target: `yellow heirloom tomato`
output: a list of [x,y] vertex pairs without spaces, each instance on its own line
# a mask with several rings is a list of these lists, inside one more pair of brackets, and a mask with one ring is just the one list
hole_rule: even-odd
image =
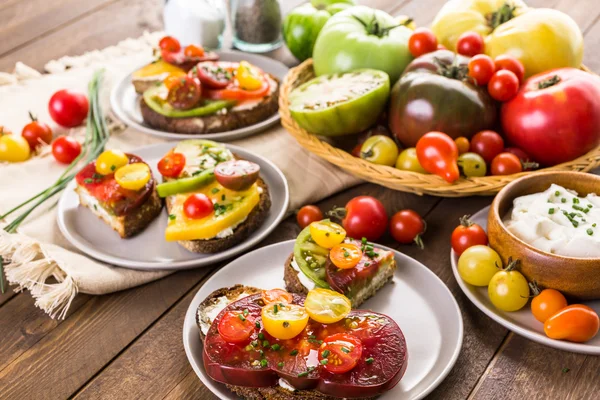
[[132,163],[117,169],[114,176],[117,183],[123,188],[131,190],[140,190],[148,183],[151,178],[150,168],[144,163]]
[[526,77],[554,68],[569,67],[580,67],[583,55],[583,36],[577,24],[567,15],[557,10],[528,8],[521,0],[451,0],[443,6],[432,23],[432,29],[441,44],[452,50],[456,50],[456,43],[460,35],[467,31],[476,31],[485,37],[485,53],[494,58],[502,54],[508,54],[520,60],[524,64]]
[[295,304],[277,303],[272,303],[264,306],[261,312],[261,315],[264,329],[272,336],[278,339],[283,340],[291,339],[301,333],[308,323],[309,316],[304,307]]

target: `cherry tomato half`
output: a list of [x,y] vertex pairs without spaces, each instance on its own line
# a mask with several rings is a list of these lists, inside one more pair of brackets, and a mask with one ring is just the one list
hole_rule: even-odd
[[[342,224],[348,236],[352,238],[359,239],[365,238],[370,241],[377,241],[385,233],[388,223],[388,215],[382,203],[372,196],[359,196],[352,199],[346,204],[345,209],[340,212],[341,216],[343,217]],[[336,209],[334,213],[340,211]]]
[[424,54],[429,53],[435,51],[438,47],[438,43],[437,39],[435,35],[430,29],[421,27],[415,30],[410,37],[408,44],[410,53],[415,57],[418,57]]
[[194,45],[189,45],[185,47],[184,51],[184,55],[191,58],[196,57],[203,57],[205,53],[204,49],[201,47]]
[[194,67],[190,72],[191,75],[198,78],[203,86],[212,89],[223,89],[229,85],[233,78],[232,70],[224,68],[213,62],[203,62]]
[[312,238],[317,245],[329,249],[333,248],[336,245],[342,243],[346,236],[346,231],[339,225],[327,219],[328,220],[317,221],[310,224],[310,233]]
[[544,327],[544,331],[549,338],[556,339],[562,339],[574,342],[581,343],[586,342],[593,338],[598,332],[600,325],[599,317],[593,309],[585,305],[579,304],[574,304],[564,308],[546,320]]
[[510,175],[522,172],[523,171],[522,164],[519,158],[515,155],[510,153],[505,152],[498,155],[492,160],[491,167],[491,175]]
[[158,164],[158,169],[162,176],[171,178],[175,178],[179,176],[185,167],[186,161],[184,154],[180,153],[170,152],[161,159]]
[[76,91],[66,89],[55,92],[50,99],[48,107],[51,118],[58,124],[65,127],[75,127],[81,125],[86,118],[88,113],[89,107],[88,99],[83,93]]
[[479,33],[472,31],[467,31],[459,37],[456,45],[457,53],[466,56],[471,57],[475,56],[484,52],[484,42],[483,38]]
[[533,298],[531,302],[531,312],[538,321],[544,323],[553,315],[557,313],[568,305],[565,296],[557,290],[553,289],[545,289]]
[[227,311],[220,320],[218,326],[218,331],[221,337],[226,341],[230,343],[244,343],[249,339],[255,328],[255,323],[254,318],[248,315],[244,316],[242,312]]
[[488,91],[491,97],[500,102],[505,102],[513,98],[517,93],[519,89],[519,79],[512,71],[506,70],[499,70],[494,73],[488,84]]
[[504,150],[504,139],[497,133],[490,130],[485,130],[474,135],[471,140],[470,151],[480,155],[484,159],[486,163],[491,163],[494,158]]
[[81,151],[81,146],[79,142],[71,137],[65,136],[61,136],[52,142],[52,153],[55,159],[59,162],[65,164],[70,164],[80,155]]
[[164,36],[159,42],[159,48],[168,52],[178,52],[181,50],[181,46],[179,41],[175,38],[171,36]]
[[494,61],[496,71],[504,70],[508,70],[513,72],[517,76],[519,83],[523,83],[525,73],[525,69],[522,63],[517,59],[508,55],[504,54],[497,57]]
[[335,266],[341,269],[349,269],[355,267],[359,263],[362,258],[362,252],[359,246],[352,243],[341,243],[331,248],[329,255],[330,259]]
[[296,218],[298,224],[303,230],[307,226],[314,222],[319,221],[323,219],[323,214],[317,206],[313,205],[308,205],[302,207],[298,212]]
[[402,210],[393,215],[390,222],[390,232],[393,238],[400,243],[407,244],[414,242],[422,248],[424,247],[421,236],[425,231],[426,227],[425,223],[419,214],[412,210]]
[[278,302],[287,303],[292,303],[294,297],[284,289],[275,288],[277,289],[263,290],[261,294],[261,297],[265,305],[272,303]]
[[470,220],[468,214],[460,218],[460,225],[455,228],[451,236],[451,244],[453,249],[459,257],[466,249],[476,245],[488,245],[488,240],[487,235],[484,229],[479,225],[474,223]]
[[490,80],[495,72],[496,68],[494,62],[491,57],[483,54],[477,54],[469,61],[468,66],[468,76],[474,79],[477,84],[481,86],[487,85]]
[[51,144],[53,136],[51,127],[44,123],[40,122],[30,113],[31,122],[26,125],[23,129],[21,133],[22,137],[26,139],[29,145],[31,150],[33,151],[39,146],[45,144]]
[[185,216],[191,219],[200,219],[205,217],[209,215],[213,212],[214,208],[212,201],[205,195],[200,193],[196,193],[189,196],[185,201],[183,205],[183,208]]
[[254,98],[261,98],[268,94],[270,90],[270,85],[267,80],[263,78],[261,88],[254,90],[244,90],[239,85],[234,82],[230,84],[225,88],[220,90],[207,90],[203,93],[206,98],[218,100],[242,100]]
[[179,83],[173,83],[173,85],[169,90],[167,98],[168,103],[176,109],[183,110],[191,109],[197,105],[201,97],[201,88],[199,80],[196,79],[189,76],[181,76],[179,79]]
[[357,364],[362,355],[363,349],[361,341],[354,335],[346,333],[337,333],[326,338],[319,349],[319,360],[326,370],[332,373],[340,374],[345,373],[353,369]]

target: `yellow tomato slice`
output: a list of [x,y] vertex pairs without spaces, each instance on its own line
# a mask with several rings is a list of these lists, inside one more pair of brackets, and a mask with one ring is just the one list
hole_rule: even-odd
[[305,307],[308,314],[312,319],[320,323],[329,324],[337,322],[346,317],[351,312],[351,302],[347,297],[337,292],[328,289],[318,288],[310,291],[305,300]]
[[264,329],[272,336],[281,340],[285,340],[293,338],[302,332],[307,325],[309,317],[306,311],[305,307],[293,304],[277,303],[272,303],[264,306],[261,313],[263,325]]
[[106,175],[110,174],[114,172],[118,169],[128,164],[129,160],[126,154],[121,151],[117,150],[106,150],[98,156],[96,161],[95,168],[97,173],[102,175]]
[[133,163],[124,166],[116,170],[115,175],[115,179],[120,186],[126,189],[133,190],[139,190],[147,184],[151,177],[151,172],[149,167],[144,163]]
[[336,245],[342,243],[346,236],[346,231],[341,226],[326,219],[327,220],[317,221],[310,224],[310,231],[312,239],[320,246],[325,248],[330,249]]
[[237,69],[236,78],[241,88],[245,90],[256,90],[262,87],[263,82],[260,75],[253,66],[249,63],[245,61],[241,61]]

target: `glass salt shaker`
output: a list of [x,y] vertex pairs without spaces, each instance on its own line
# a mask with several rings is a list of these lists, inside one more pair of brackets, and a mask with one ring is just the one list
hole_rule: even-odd
[[217,49],[221,47],[226,23],[226,8],[223,0],[168,0],[164,8],[163,14],[165,30],[167,34],[175,37],[184,45],[194,44],[213,49]]
[[258,53],[267,52],[275,49],[281,46],[283,42],[281,33],[282,25],[282,8],[279,0],[231,0],[231,16],[233,35],[233,45],[242,51]]

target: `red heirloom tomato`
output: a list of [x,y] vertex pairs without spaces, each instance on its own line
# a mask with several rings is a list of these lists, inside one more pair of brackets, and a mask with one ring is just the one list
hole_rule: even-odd
[[162,176],[167,177],[174,178],[178,177],[185,167],[186,161],[184,154],[181,153],[169,152],[159,162],[157,167]]
[[451,183],[457,180],[460,176],[457,162],[458,158],[458,147],[451,137],[441,132],[429,132],[422,137],[417,143],[416,148],[418,160],[422,167],[428,172],[440,176],[448,182]]
[[346,232],[348,237],[360,240],[364,237],[371,241],[376,241],[385,233],[388,223],[388,216],[382,203],[374,197],[368,196],[358,196],[348,202],[344,210],[335,209],[332,213],[335,216],[339,216],[343,217],[342,224]]
[[500,102],[505,102],[513,98],[517,93],[519,89],[519,79],[512,71],[506,70],[500,70],[495,72],[488,83],[488,91],[491,97]]
[[480,225],[476,224],[469,220],[469,216],[466,215],[460,218],[460,225],[453,230],[451,237],[451,244],[453,249],[459,257],[466,249],[476,245],[487,245],[488,241],[487,234]]
[[456,49],[459,54],[471,57],[483,53],[484,49],[484,42],[483,38],[479,33],[472,31],[467,31],[460,36],[457,42]]
[[42,144],[51,144],[53,136],[51,128],[47,124],[40,122],[30,113],[31,122],[26,125],[23,129],[21,134],[27,141],[32,151]]
[[414,242],[423,250],[424,246],[421,236],[426,231],[426,225],[425,223],[419,214],[412,210],[402,210],[393,215],[390,222],[390,232],[393,238],[400,243],[407,244]]
[[496,70],[495,64],[491,57],[484,54],[479,54],[470,59],[468,64],[469,76],[475,80],[478,85],[486,85],[494,74]]
[[479,132],[471,138],[470,151],[480,155],[488,164],[491,163],[494,158],[503,151],[504,145],[504,140],[499,134],[493,131],[488,130]]
[[303,229],[307,226],[314,222],[319,221],[323,219],[323,215],[321,211],[317,206],[313,205],[308,205],[302,207],[297,214],[297,222],[299,226]]
[[508,70],[514,73],[517,77],[520,83],[522,83],[524,78],[525,73],[525,69],[522,63],[517,59],[508,55],[499,55],[494,61],[496,71],[503,70]]
[[55,140],[52,144],[52,153],[55,159],[59,162],[65,164],[69,164],[75,160],[79,156],[81,152],[81,146],[78,141],[71,137],[65,136],[61,136]]
[[563,68],[546,72],[533,76],[526,81],[517,95],[510,101],[504,104],[501,111],[502,126],[507,140],[512,144],[524,150],[535,161],[546,166],[550,166],[569,161],[585,154],[600,144],[600,77],[575,68]]
[[408,42],[409,50],[414,57],[418,57],[424,54],[429,53],[435,51],[438,47],[438,43],[436,37],[430,29],[421,27],[416,29],[415,30],[410,37]]
[[49,102],[49,113],[53,120],[58,124],[65,127],[75,127],[81,125],[87,116],[89,107],[88,99],[83,93],[76,91],[66,89],[55,92]]

